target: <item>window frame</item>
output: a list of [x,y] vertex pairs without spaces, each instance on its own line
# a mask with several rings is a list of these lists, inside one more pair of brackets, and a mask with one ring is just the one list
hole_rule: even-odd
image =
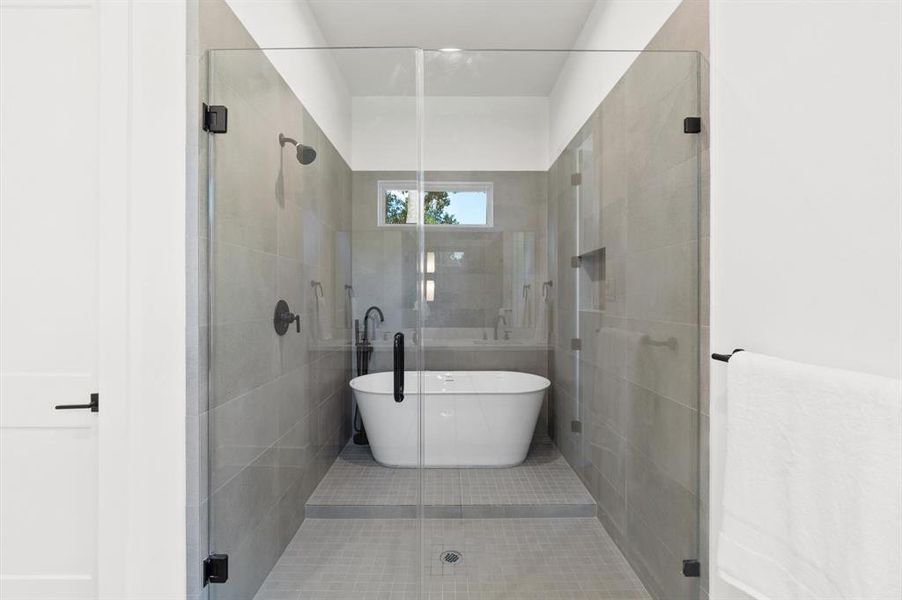
[[[459,181],[429,181],[425,183],[425,191],[469,192],[484,192],[486,196],[486,224],[424,224],[429,228],[474,229],[487,229],[494,228],[493,182]],[[385,192],[389,190],[405,190],[417,193],[417,182],[413,180],[378,180],[377,185],[377,227],[397,228],[416,227],[415,223],[385,223]]]

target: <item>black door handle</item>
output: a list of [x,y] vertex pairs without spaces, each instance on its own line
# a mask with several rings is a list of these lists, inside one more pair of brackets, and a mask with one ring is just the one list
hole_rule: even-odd
[[64,405],[57,405],[53,408],[57,410],[88,409],[92,412],[99,412],[99,393],[92,393],[90,396],[90,403],[86,404]]
[[401,403],[404,399],[404,334],[399,332],[394,335],[394,348],[393,352],[394,364],[394,400]]

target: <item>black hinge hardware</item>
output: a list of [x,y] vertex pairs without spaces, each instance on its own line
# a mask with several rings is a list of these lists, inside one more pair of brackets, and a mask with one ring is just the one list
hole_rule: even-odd
[[688,577],[700,577],[700,562],[695,559],[684,559],[682,562],[682,572],[683,576]]
[[203,103],[203,130],[213,134],[227,133],[228,110],[226,106],[218,105],[208,105]]
[[683,124],[683,132],[687,134],[693,134],[700,133],[701,129],[701,117],[685,117]]
[[228,554],[211,554],[203,561],[203,587],[210,583],[225,583],[228,579]]
[[92,412],[99,412],[99,393],[90,393],[90,402],[86,404],[58,405],[54,407],[57,410],[89,409]]

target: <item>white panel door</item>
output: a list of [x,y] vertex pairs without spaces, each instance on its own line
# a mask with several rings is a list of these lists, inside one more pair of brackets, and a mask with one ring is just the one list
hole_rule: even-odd
[[97,592],[97,414],[86,410],[53,410],[56,404],[85,404],[98,385],[98,29],[97,6],[92,2],[0,1],[0,532],[0,598],[93,599]]

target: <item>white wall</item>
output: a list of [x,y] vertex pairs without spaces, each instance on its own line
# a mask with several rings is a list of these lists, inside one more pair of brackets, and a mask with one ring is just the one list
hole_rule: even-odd
[[[125,530],[126,546],[120,550],[127,568],[120,574],[124,587],[109,596],[133,599],[184,598],[186,587],[185,461],[186,335],[186,167],[185,163],[187,78],[186,1],[154,2],[146,0],[133,0],[131,9],[129,94],[131,106],[128,137],[119,141],[119,153],[127,143],[127,195],[118,199],[127,205],[126,343],[127,379],[124,397],[111,396],[108,403],[127,404],[127,423],[121,423],[128,442],[125,466],[118,476],[127,479],[128,516]],[[147,565],[153,565],[153,577],[147,577]]]
[[[433,108],[427,106],[424,156],[428,167],[437,170],[546,170],[636,58],[636,51],[615,54],[573,55],[566,62],[548,98],[524,97],[446,97],[430,99]],[[351,167],[356,170],[407,169],[413,155],[405,144],[413,143],[412,120],[403,100],[384,97],[351,97],[348,86],[330,51],[267,51],[268,57]],[[679,0],[598,0],[575,44],[576,49],[615,50],[642,50],[679,4]],[[306,0],[226,0],[261,48],[296,48],[328,46]],[[390,156],[389,149],[401,152],[403,156]],[[544,115],[537,111],[544,102]]]
[[[266,53],[271,62],[345,160],[350,164],[351,142],[351,97],[343,77],[335,62],[334,51],[324,50],[279,50]],[[230,7],[261,48],[315,48],[328,46],[306,0],[226,0]]]
[[[549,96],[549,157],[552,162],[562,151],[637,57],[637,51],[599,54],[573,54],[568,58]],[[574,49],[589,50],[613,50],[642,51],[681,2],[678,0],[598,0],[574,45]]]
[[[548,127],[548,105],[546,97],[515,97],[430,97],[424,100],[424,166],[425,170],[474,171],[518,171],[547,170],[549,161],[547,151]],[[353,170],[416,170],[416,105],[413,97],[394,96],[390,97],[354,97],[353,102],[353,148],[351,165]]]
[[[730,1],[711,4],[712,115],[711,134],[712,201],[711,206],[711,344],[715,352],[739,347],[798,361],[902,378],[902,247],[902,162],[900,108],[902,104],[902,9],[898,2],[790,2]],[[725,366],[712,362],[711,483],[711,598],[745,597],[716,576],[716,545],[723,475]]]
[[[544,116],[536,112],[541,101],[535,97],[435,98],[433,115],[427,109],[426,152],[427,168],[446,170],[546,170],[635,59],[635,51],[616,54],[569,57],[547,101]],[[408,131],[409,111],[401,106],[392,106],[386,97],[353,97],[330,51],[309,51],[267,51],[268,57],[348,163],[356,170],[414,168],[397,164],[408,161],[409,149],[398,144],[412,136]],[[680,0],[598,0],[574,46],[579,49],[642,50],[678,5]],[[306,0],[226,0],[261,48],[319,47],[328,45]],[[403,158],[389,156],[388,147],[403,153]],[[440,147],[429,139],[444,140]],[[453,144],[446,135],[453,134]]]

